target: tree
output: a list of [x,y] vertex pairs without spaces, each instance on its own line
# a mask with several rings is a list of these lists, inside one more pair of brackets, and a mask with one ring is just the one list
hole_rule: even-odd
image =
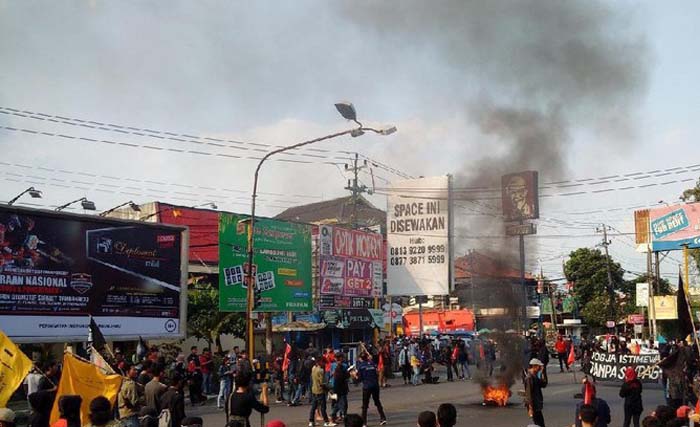
[[193,279],[193,286],[190,287],[188,294],[187,328],[189,333],[197,338],[206,340],[210,347],[214,342],[218,354],[222,352],[220,336],[223,334],[232,334],[236,336],[243,336],[245,329],[245,319],[242,313],[219,312],[219,293],[218,289],[208,283],[199,283],[199,279]]
[[[594,327],[601,327],[605,326],[606,321],[610,320],[608,314],[610,311],[610,300],[608,294],[600,294],[595,296],[585,305],[581,311],[581,315],[585,320],[587,325]],[[617,322],[624,319],[630,314],[635,313],[635,304],[626,297],[622,297],[616,294],[616,308]]]
[[[680,198],[683,202],[700,202],[700,177],[696,183],[695,187],[688,189],[684,190]],[[700,249],[690,249],[689,254],[693,259],[698,269],[700,269]]]
[[[602,254],[600,250],[587,248],[580,248],[570,253],[569,258],[564,267],[564,272],[567,280],[574,283],[575,294],[580,307],[584,307],[597,296],[605,295],[609,299],[608,286],[608,280],[606,264],[606,257]],[[632,285],[623,279],[624,271],[620,264],[613,261],[610,256],[610,265],[613,287],[614,290],[622,291],[629,296],[631,289]],[[607,315],[607,311],[602,314]]]

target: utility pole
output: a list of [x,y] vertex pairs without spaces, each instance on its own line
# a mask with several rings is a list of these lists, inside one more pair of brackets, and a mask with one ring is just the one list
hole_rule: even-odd
[[608,247],[611,242],[607,239],[607,233],[608,227],[604,224],[602,224],[602,229],[597,228],[596,232],[603,232],[603,240],[601,244],[604,248],[606,260],[606,266],[608,282],[608,291],[610,299],[610,309],[609,313],[611,317],[610,321],[611,320],[616,322],[616,316],[615,297],[612,277]]
[[[345,164],[345,171],[352,170],[353,178],[348,180],[348,185],[344,188],[352,193],[352,209],[350,223],[352,229],[358,229],[357,208],[360,195],[364,193],[372,194],[373,190],[359,183],[359,173],[361,170],[369,167],[367,160],[364,160],[361,165],[359,161],[359,154],[355,153],[352,165]],[[374,329],[373,338],[373,343],[377,345],[379,337],[378,329]],[[375,297],[374,300],[374,309],[379,309],[379,298]]]
[[352,170],[353,178],[348,180],[348,185],[344,188],[352,193],[352,210],[350,224],[352,229],[358,228],[357,219],[357,207],[360,195],[364,193],[372,194],[373,190],[364,185],[360,185],[358,176],[360,171],[361,170],[369,167],[366,159],[363,164],[359,165],[359,154],[355,153],[353,165],[345,164],[345,171]]

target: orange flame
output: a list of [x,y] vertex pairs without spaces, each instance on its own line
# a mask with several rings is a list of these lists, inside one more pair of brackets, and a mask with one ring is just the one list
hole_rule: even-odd
[[508,386],[504,384],[502,384],[495,387],[490,385],[486,385],[483,389],[483,402],[492,402],[501,407],[506,406],[508,400],[511,395],[511,392]]

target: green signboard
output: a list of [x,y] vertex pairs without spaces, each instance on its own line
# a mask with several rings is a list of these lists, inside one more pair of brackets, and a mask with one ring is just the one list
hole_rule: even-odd
[[[258,218],[255,224],[253,272],[256,278],[256,286],[261,292],[261,305],[255,311],[264,312],[311,311],[311,226],[269,219]],[[246,310],[247,281],[246,276],[248,270],[247,237],[249,223],[247,215],[221,213],[219,223],[219,287],[220,293],[219,310],[229,312]]]

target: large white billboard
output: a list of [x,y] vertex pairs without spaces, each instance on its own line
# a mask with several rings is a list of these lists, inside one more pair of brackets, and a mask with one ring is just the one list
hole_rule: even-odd
[[448,295],[451,288],[449,234],[450,227],[448,194],[449,176],[440,176],[405,180],[393,183],[388,198],[387,229],[387,295]]

